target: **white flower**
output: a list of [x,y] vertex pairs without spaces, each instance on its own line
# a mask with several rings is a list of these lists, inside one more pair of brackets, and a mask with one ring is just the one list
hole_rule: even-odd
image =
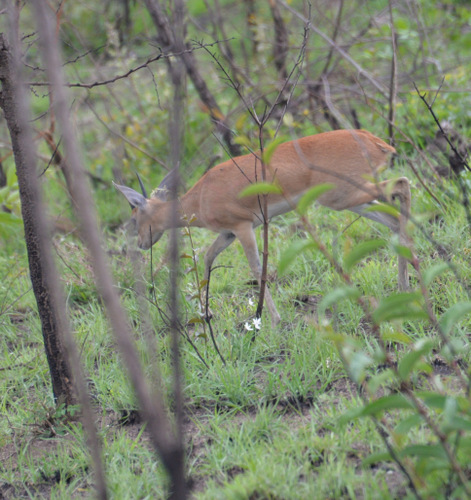
[[255,303],[252,297],[251,299],[250,297],[249,302],[249,306],[251,307],[255,305]]
[[261,328],[261,318],[254,318],[253,320],[253,324],[255,328],[255,329],[260,330]]
[[244,325],[246,330],[251,331],[253,330],[252,326],[247,322],[246,321],[245,325]]

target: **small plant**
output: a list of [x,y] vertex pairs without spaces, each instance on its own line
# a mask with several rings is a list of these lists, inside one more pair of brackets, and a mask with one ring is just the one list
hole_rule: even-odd
[[21,208],[17,176],[13,164],[9,162],[8,163],[5,170],[6,178],[5,186],[0,187],[0,238],[6,242],[12,240],[12,232],[15,233],[22,227]]

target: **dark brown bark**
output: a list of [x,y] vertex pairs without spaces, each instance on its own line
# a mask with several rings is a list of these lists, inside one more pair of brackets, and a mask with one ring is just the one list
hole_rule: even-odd
[[3,167],[3,165],[0,161],[0,188],[3,187],[5,187],[7,184],[7,179],[6,174]]
[[30,146],[32,142],[32,134],[21,108],[22,99],[21,94],[23,90],[16,78],[16,72],[12,63],[12,54],[4,35],[0,33],[0,80],[2,84],[0,102],[10,134],[16,166],[31,281],[38,308],[47,359],[49,366],[54,396],[57,402],[62,402],[68,405],[76,402],[70,371],[67,364],[61,333],[64,324],[57,308],[61,306],[55,300],[48,281],[48,276],[53,265],[52,254],[45,247],[45,241],[50,233],[42,204],[37,178],[35,155]]
[[287,78],[288,75],[286,65],[286,59],[288,52],[288,33],[286,27],[276,0],[269,0],[270,9],[273,17],[275,36],[275,41],[273,49],[274,62],[281,78]]
[[[58,273],[54,263],[50,235],[43,205],[36,166],[32,132],[30,125],[29,99],[22,79],[20,67],[20,49],[17,35],[18,30],[16,25],[11,33],[12,49],[8,47],[6,39],[0,34],[0,78],[2,82],[1,104],[4,110],[10,130],[17,168],[26,238],[32,283],[42,324],[45,348],[49,363],[54,393],[57,401],[69,404],[79,402],[81,407],[81,419],[93,462],[96,484],[96,496],[101,500],[107,500],[106,481],[101,459],[101,449],[94,425],[94,420],[83,373],[81,368],[78,351],[73,339],[67,315],[63,291],[61,287]],[[8,15],[15,20],[15,11],[11,8]]]
[[246,9],[246,19],[248,30],[250,34],[251,45],[252,47],[252,53],[256,54],[258,50],[257,29],[257,18],[255,4],[255,0],[244,0],[245,5]]
[[[157,40],[165,54],[173,53],[181,57],[188,75],[192,81],[199,96],[206,107],[209,114],[216,126],[216,130],[221,136],[232,156],[236,156],[240,155],[240,149],[238,145],[233,143],[232,136],[232,132],[228,125],[224,116],[201,74],[195,57],[189,45],[183,43],[183,40],[177,40],[171,26],[170,22],[158,0],[144,0],[153,21],[157,31]],[[173,80],[175,79],[173,72],[171,59],[167,59],[168,66]],[[181,50],[177,50],[179,46]]]

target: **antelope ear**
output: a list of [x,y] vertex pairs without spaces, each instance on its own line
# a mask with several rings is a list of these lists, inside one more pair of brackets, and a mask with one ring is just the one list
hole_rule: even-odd
[[134,208],[144,208],[148,200],[142,195],[136,191],[130,188],[125,186],[119,185],[113,182],[113,184],[125,197],[133,209]]
[[152,198],[156,198],[162,201],[167,201],[169,193],[173,190],[174,184],[177,180],[177,171],[173,168],[164,178],[157,189],[154,190],[151,196]]

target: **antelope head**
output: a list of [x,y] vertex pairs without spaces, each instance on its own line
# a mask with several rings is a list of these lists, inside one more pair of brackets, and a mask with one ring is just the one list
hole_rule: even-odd
[[140,249],[147,250],[161,238],[165,230],[169,228],[169,216],[168,212],[169,206],[167,202],[168,186],[171,181],[172,171],[163,180],[158,188],[152,194],[149,199],[139,174],[138,178],[142,194],[126,186],[119,185],[113,182],[114,186],[124,195],[131,207],[132,211],[131,221],[138,234],[138,246]]

